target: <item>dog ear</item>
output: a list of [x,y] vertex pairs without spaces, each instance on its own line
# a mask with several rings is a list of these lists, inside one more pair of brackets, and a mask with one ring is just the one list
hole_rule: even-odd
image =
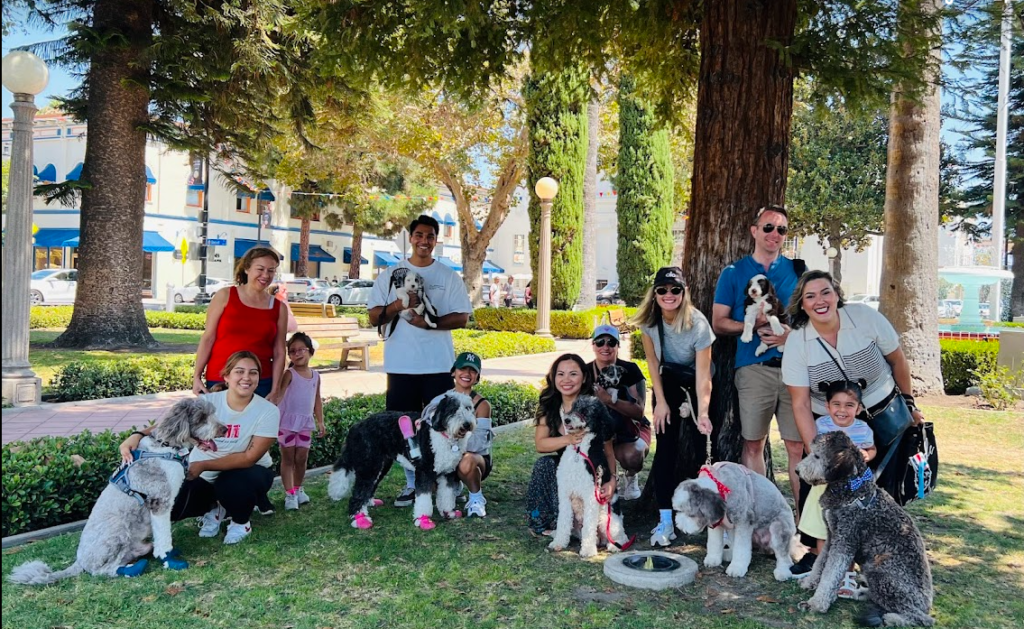
[[825,479],[829,483],[846,479],[857,475],[862,471],[860,467],[864,464],[863,456],[858,448],[853,443],[851,439],[842,431],[835,431],[821,436],[822,456],[826,458]]
[[714,524],[721,521],[725,516],[725,502],[717,492],[706,488],[697,486],[692,490],[693,500],[698,501],[698,510],[707,525]]
[[436,431],[443,432],[446,428],[446,424],[449,418],[456,412],[459,405],[457,399],[450,395],[445,395],[439,402],[431,418],[431,426]]
[[190,442],[191,432],[191,417],[196,407],[193,403],[197,401],[185,399],[178,402],[159,420],[154,431],[154,435],[159,440],[175,446],[180,446]]

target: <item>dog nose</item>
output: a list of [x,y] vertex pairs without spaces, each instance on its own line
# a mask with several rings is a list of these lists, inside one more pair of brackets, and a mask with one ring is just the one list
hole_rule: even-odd
[[216,434],[219,438],[227,434],[227,426],[222,424],[220,424],[218,430],[217,428]]

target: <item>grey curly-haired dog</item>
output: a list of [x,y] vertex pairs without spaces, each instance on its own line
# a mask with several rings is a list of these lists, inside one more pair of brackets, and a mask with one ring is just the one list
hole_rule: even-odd
[[775,578],[780,581],[792,578],[791,567],[799,545],[795,536],[796,528],[792,510],[774,483],[737,463],[719,462],[711,466],[703,465],[697,479],[683,481],[674,492],[672,500],[676,526],[686,534],[696,534],[708,527],[706,567],[716,567],[722,565],[724,552],[724,531],[729,530],[732,535],[732,558],[725,574],[732,577],[744,577],[748,571],[754,544],[772,549],[776,558]]
[[[150,552],[167,568],[180,569],[188,566],[173,549],[171,530],[171,510],[186,476],[188,450],[195,446],[216,450],[213,439],[224,435],[227,428],[215,418],[213,406],[199,398],[180,400],[159,420],[151,435],[142,439],[131,463],[122,465],[112,477],[92,509],[80,539],[75,562],[69,568],[55,572],[42,561],[31,561],[15,568],[8,578],[13,583],[36,585],[52,583],[85,572],[97,576],[135,576],[144,570],[146,560],[135,561]],[[124,570],[134,562],[134,570]],[[152,544],[146,541],[152,535]]]
[[860,451],[844,432],[831,432],[816,436],[809,455],[795,468],[802,479],[811,484],[828,486],[820,501],[828,530],[828,539],[811,572],[800,583],[804,589],[816,589],[814,596],[800,606],[822,613],[827,612],[835,599],[841,581],[852,562],[858,563],[867,582],[868,596],[873,605],[861,619],[864,624],[891,626],[931,626],[935,621],[929,614],[933,599],[933,584],[923,539],[910,516],[884,491],[877,487]]

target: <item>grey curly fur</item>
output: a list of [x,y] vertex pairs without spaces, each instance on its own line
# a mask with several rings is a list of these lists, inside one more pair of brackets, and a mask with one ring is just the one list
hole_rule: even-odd
[[842,579],[852,562],[858,563],[867,582],[869,599],[876,607],[884,626],[932,626],[935,620],[929,615],[934,596],[932,579],[923,538],[910,516],[871,480],[852,490],[849,481],[862,475],[867,467],[861,452],[844,432],[832,432],[816,436],[810,454],[797,467],[798,474],[808,483],[829,485],[821,500],[829,537],[810,574],[801,581],[801,588],[815,590],[815,595],[801,606],[825,614],[835,599]]

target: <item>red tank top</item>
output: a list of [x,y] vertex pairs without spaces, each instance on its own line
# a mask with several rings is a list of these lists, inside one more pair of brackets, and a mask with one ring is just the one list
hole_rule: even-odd
[[278,324],[281,302],[267,295],[267,299],[273,301],[270,309],[254,308],[245,305],[238,296],[237,287],[230,287],[228,302],[218,322],[216,333],[216,337],[206,369],[206,379],[212,381],[222,381],[221,372],[229,359],[236,351],[252,351],[261,360],[261,379],[272,377],[272,363],[274,344],[277,338]]

